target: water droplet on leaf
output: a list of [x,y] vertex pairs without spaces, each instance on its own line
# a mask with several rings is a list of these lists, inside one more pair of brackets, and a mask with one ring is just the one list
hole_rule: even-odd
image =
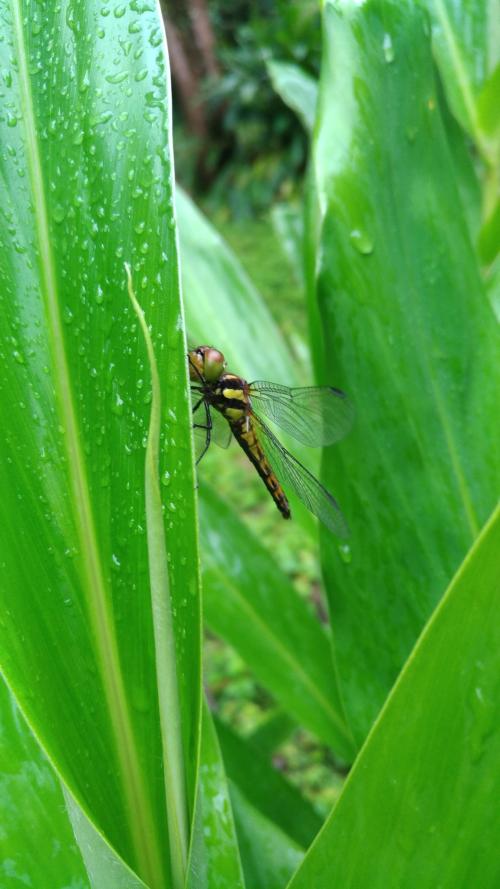
[[367,233],[360,229],[355,229],[350,232],[350,237],[351,241],[360,254],[369,255],[374,251],[374,245],[372,240]]

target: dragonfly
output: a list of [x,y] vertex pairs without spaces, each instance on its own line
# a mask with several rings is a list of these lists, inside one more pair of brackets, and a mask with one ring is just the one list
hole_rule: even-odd
[[193,425],[197,435],[202,437],[202,447],[197,459],[198,464],[213,441],[226,448],[233,436],[257,471],[283,517],[288,520],[291,516],[290,506],[283,486],[291,488],[310,511],[337,537],[346,538],[349,533],[347,523],[335,498],[280,442],[266,422],[270,420],[300,443],[313,447],[327,446],[343,438],[351,428],[353,417],[352,404],[341,390],[331,387],[301,387],[293,388],[265,381],[248,382],[243,378],[226,370],[224,354],[213,346],[200,346],[187,352],[193,404]]

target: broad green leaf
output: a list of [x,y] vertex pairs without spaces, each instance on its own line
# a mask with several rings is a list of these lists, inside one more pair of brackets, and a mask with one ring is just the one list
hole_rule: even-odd
[[59,782],[19,712],[4,682],[0,681],[0,821],[2,828],[0,839],[0,883],[4,889],[17,889],[20,885],[43,886],[59,889],[70,886],[74,889],[88,889],[89,883],[67,814]]
[[0,806],[2,829],[0,841],[0,867],[1,885],[7,889],[23,885],[46,886],[52,889],[86,889],[104,886],[108,889],[144,889],[145,886],[106,843],[67,791],[61,787],[57,774],[41,750],[3,681],[0,688],[1,707],[0,754]]
[[200,778],[197,792],[193,830],[193,838],[190,855],[187,889],[244,889],[245,884],[242,871],[229,792],[217,736],[210,711],[205,703],[203,711],[200,765]]
[[[434,50],[450,105],[456,117],[473,138],[486,160],[493,160],[487,132],[483,127],[478,107],[478,100],[482,87],[500,60],[500,8],[497,0],[477,0],[457,3],[452,0],[420,0],[421,5],[427,7],[431,16]],[[389,28],[387,34],[391,37]]]
[[[338,547],[330,536],[323,535],[323,556],[343,698],[356,738],[362,740],[385,698],[422,627],[495,502],[500,468],[498,413],[500,358],[498,330],[482,285],[456,186],[438,107],[425,17],[417,6],[381,1],[357,6],[351,2],[327,3],[324,12],[324,49],[314,161],[320,219],[316,305],[323,327],[322,379],[346,389],[356,405],[355,427],[345,441],[325,453],[325,482],[336,494],[353,532],[348,546]],[[391,34],[391,54],[383,53],[385,35]]]
[[500,879],[500,863],[497,850],[499,825],[498,804],[500,725],[498,718],[500,699],[500,625],[498,619],[500,604],[500,507],[496,512],[466,558],[420,638],[349,777],[336,807],[290,885],[290,889],[321,889],[327,887],[386,889],[387,885],[436,889],[496,888]]
[[318,90],[317,82],[313,77],[296,64],[278,61],[268,61],[267,67],[274,89],[286,104],[296,113],[307,132],[311,134],[314,124]]
[[216,718],[215,723],[228,778],[235,784],[251,804],[304,849],[308,847],[321,827],[322,821],[320,817],[295,787],[292,786],[280,772],[273,768],[250,738],[241,738],[220,720]]
[[237,650],[261,682],[294,717],[332,747],[343,758],[351,760],[354,752],[353,743],[343,717],[332,664],[329,640],[322,626],[275,563],[269,553],[214,491],[206,483],[202,489],[200,529],[204,587],[204,617],[209,627],[226,640]]
[[[1,6],[2,113],[0,123],[0,275],[2,280],[0,409],[4,431],[4,458],[1,462],[1,652],[7,680],[28,721],[78,805],[129,866],[152,887],[172,886],[171,866],[179,883],[187,841],[186,828],[173,830],[170,789],[164,792],[171,765],[188,798],[176,815],[187,824],[194,802],[200,695],[199,612],[189,406],[170,174],[168,68],[161,22],[153,4],[139,2],[105,9],[100,2],[45,4],[14,0]],[[151,411],[151,364],[137,317],[127,295],[124,262],[131,264],[133,286],[151,332],[160,390],[153,406],[153,420],[162,422],[159,477],[153,461],[147,474],[156,504],[146,517],[145,462]],[[165,737],[173,726],[183,737],[178,759],[164,765]],[[174,612],[175,651],[154,644],[161,639],[170,606]],[[176,658],[176,676],[168,677],[181,705],[166,699],[164,657]],[[158,585],[158,568],[166,564],[165,540],[168,551],[168,579],[172,600]]]
[[295,843],[271,821],[254,808],[237,786],[230,782],[230,792],[237,830],[247,889],[284,889],[303,857],[303,849]]

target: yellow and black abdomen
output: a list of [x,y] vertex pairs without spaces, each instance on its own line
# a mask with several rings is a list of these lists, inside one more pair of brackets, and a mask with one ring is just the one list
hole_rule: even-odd
[[258,437],[252,417],[248,383],[240,377],[232,374],[224,374],[217,383],[211,399],[213,406],[226,418],[237,441],[255,467],[284,518],[290,518],[291,512],[287,498],[266,456]]

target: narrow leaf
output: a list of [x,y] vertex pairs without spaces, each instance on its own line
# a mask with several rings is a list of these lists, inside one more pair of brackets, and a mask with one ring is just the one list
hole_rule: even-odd
[[217,736],[209,709],[206,705],[203,710],[200,777],[197,793],[193,831],[193,839],[190,852],[187,889],[244,889],[244,882],[229,792]]
[[282,99],[297,115],[308,133],[312,132],[315,118],[318,88],[316,80],[299,66],[294,64],[272,60],[267,63],[268,70],[274,89]]
[[304,848],[308,847],[321,827],[322,822],[320,817],[295,787],[288,782],[284,776],[270,765],[251,739],[240,737],[220,720],[216,719],[215,723],[225,765],[228,776],[254,807],[272,821],[296,843]]

